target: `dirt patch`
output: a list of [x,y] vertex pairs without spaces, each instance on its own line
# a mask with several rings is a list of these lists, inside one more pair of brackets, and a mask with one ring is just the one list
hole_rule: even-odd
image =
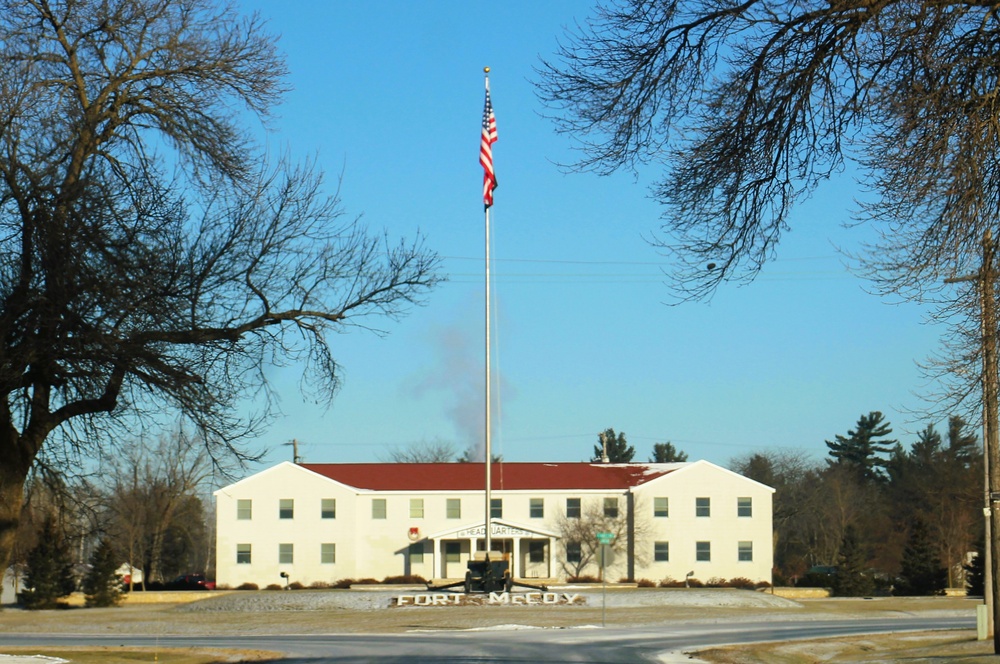
[[988,660],[995,661],[992,641],[977,641],[972,631],[949,631],[924,634],[868,636],[714,648],[690,654],[699,660],[713,664],[831,664],[877,662],[905,662],[909,664],[939,664],[943,662],[950,664],[982,664]]
[[21,647],[4,647],[5,654],[0,656],[0,664],[44,664],[63,661],[73,664],[129,664],[154,661],[160,664],[206,664],[257,663],[274,662],[282,657],[282,654],[267,651],[182,648],[144,649],[139,650],[111,647],[66,648],[60,647],[33,648]]

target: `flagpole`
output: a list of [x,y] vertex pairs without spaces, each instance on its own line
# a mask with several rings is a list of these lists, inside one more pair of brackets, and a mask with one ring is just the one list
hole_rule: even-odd
[[[491,462],[492,458],[491,447],[491,360],[490,327],[491,323],[490,298],[490,205],[485,205],[485,314],[485,435],[484,439],[485,471],[485,540],[486,555],[488,560],[491,550]],[[489,94],[489,67],[484,67],[484,75],[487,98]]]

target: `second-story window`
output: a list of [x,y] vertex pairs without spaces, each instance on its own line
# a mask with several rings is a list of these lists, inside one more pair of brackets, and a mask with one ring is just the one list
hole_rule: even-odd
[[529,505],[529,518],[544,518],[544,498],[531,498]]
[[424,518],[424,500],[421,498],[410,498],[409,514],[410,518],[415,518],[420,519]]
[[331,498],[321,499],[321,519],[336,519],[336,500]]
[[708,497],[696,497],[696,517],[710,517],[711,513],[711,499]]
[[567,518],[581,518],[581,498],[566,498],[566,514]]
[[610,518],[617,518],[619,513],[618,504],[618,497],[606,497],[604,500],[604,516]]
[[279,519],[293,519],[294,515],[294,499],[279,499]]

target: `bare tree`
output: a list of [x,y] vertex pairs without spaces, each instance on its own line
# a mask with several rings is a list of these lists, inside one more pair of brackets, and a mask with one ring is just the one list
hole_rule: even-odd
[[457,453],[457,448],[454,443],[438,439],[429,441],[425,440],[415,443],[403,448],[393,448],[388,453],[388,461],[394,463],[447,463],[456,461]]
[[[568,517],[564,511],[555,517],[555,530],[559,535],[565,549],[569,545],[577,546],[580,553],[579,559],[571,562],[564,556],[561,564],[566,575],[572,577],[582,576],[586,569],[599,565],[599,551],[602,545],[598,542],[597,533],[610,533],[615,536],[608,548],[620,558],[629,554],[629,526],[626,505],[620,504],[618,509],[613,513],[608,513],[601,502],[587,503],[579,517]],[[648,522],[639,516],[644,513],[640,506],[642,501],[636,501],[633,505],[633,532],[634,542],[631,548],[635,557],[635,565],[643,565],[648,557],[644,552],[644,546],[648,533]]]
[[[127,556],[127,562],[143,569],[143,583],[167,581],[164,570],[175,571],[187,564],[165,559],[169,535],[188,537],[196,531],[204,532],[204,512],[200,496],[211,474],[212,466],[203,440],[179,427],[151,442],[137,439],[121,457],[109,464],[104,485],[106,518],[105,527],[117,551]],[[182,521],[198,521],[197,528],[189,528]],[[203,559],[204,551],[193,551],[199,561]],[[204,564],[186,571],[205,571]]]
[[667,172],[653,194],[667,205],[662,235],[655,241],[677,261],[669,275],[681,298],[708,296],[723,279],[749,280],[772,255],[788,223],[790,209],[850,159],[857,160],[875,197],[857,212],[884,231],[884,243],[869,254],[871,270],[883,288],[896,292],[940,286],[941,278],[973,265],[984,229],[996,226],[1000,200],[997,81],[994,70],[998,24],[993,6],[962,0],[907,2],[752,0],[615,0],[602,3],[593,19],[569,33],[558,55],[540,67],[538,93],[549,106],[559,129],[582,141],[582,156],[576,167],[604,173],[652,161],[665,163]]
[[[6,566],[18,522],[24,481],[41,451],[53,459],[65,450],[97,456],[167,411],[178,411],[194,423],[213,457],[253,457],[241,443],[273,414],[265,370],[269,364],[303,364],[303,389],[311,398],[328,404],[338,387],[339,371],[329,336],[352,325],[371,329],[373,318],[400,316],[437,282],[438,259],[418,241],[398,243],[342,217],[337,199],[323,194],[322,177],[308,166],[267,165],[242,122],[246,117],[265,120],[284,90],[285,65],[257,16],[241,18],[231,5],[216,6],[213,0],[0,0],[0,419],[0,569]],[[240,399],[258,398],[260,417],[250,420],[237,416]]]

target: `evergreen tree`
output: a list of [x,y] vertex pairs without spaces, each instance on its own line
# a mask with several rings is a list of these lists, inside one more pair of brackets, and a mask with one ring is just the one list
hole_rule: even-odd
[[984,538],[981,537],[974,554],[967,564],[963,565],[966,575],[966,595],[972,597],[980,597],[984,596],[985,590],[985,555],[983,555],[985,544]]
[[941,594],[947,585],[947,570],[942,565],[925,522],[917,517],[912,524],[901,564],[901,570],[895,594],[920,596]]
[[980,456],[981,452],[977,435],[967,431],[968,424],[959,416],[954,415],[949,418],[948,444],[947,453],[951,459],[961,462],[967,466],[973,464]]
[[941,436],[936,430],[933,424],[931,424],[918,434],[918,439],[911,447],[910,455],[913,461],[919,464],[932,465],[939,461],[943,453]]
[[852,526],[848,526],[845,530],[840,549],[837,570],[833,578],[832,589],[834,596],[854,597],[871,595],[874,590],[874,579],[866,573],[867,565],[867,556],[859,539],[856,529]]
[[676,449],[670,441],[663,443],[656,443],[653,447],[653,455],[650,459],[650,462],[657,463],[687,462],[689,456],[684,452]]
[[885,421],[881,412],[873,411],[866,415],[860,416],[855,430],[849,430],[847,437],[837,434],[834,441],[825,441],[833,460],[828,460],[829,465],[843,465],[854,469],[864,481],[880,481],[886,479],[882,471],[887,462],[876,455],[881,454],[891,454],[898,441],[885,439],[892,431],[891,426]]
[[90,569],[83,582],[83,590],[85,594],[85,602],[87,607],[104,607],[117,606],[121,600],[122,586],[122,580],[117,572],[118,564],[113,549],[107,540],[102,539],[89,560]]
[[609,428],[599,434],[599,439],[598,443],[594,448],[594,453],[592,460],[599,463],[603,461],[603,456],[606,448],[608,463],[630,463],[634,457],[635,449],[627,443],[624,432],[616,434],[613,428]]
[[72,557],[67,543],[52,517],[47,517],[43,523],[37,546],[27,556],[28,572],[25,579],[25,590],[19,594],[20,603],[27,609],[49,609],[58,607],[60,599],[72,593],[76,586],[72,566]]

